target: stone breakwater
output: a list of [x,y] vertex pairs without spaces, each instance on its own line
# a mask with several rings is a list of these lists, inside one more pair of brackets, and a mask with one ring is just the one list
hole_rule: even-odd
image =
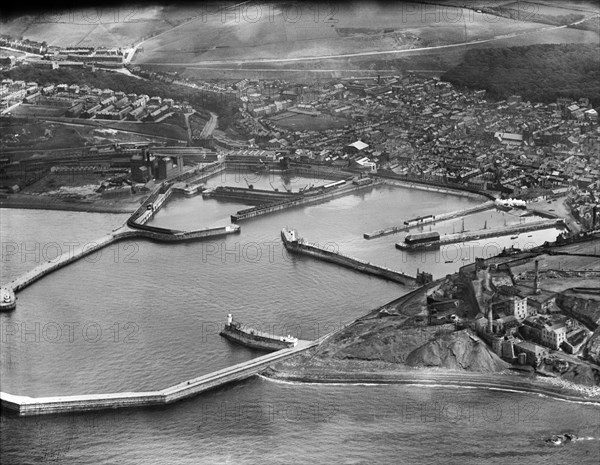
[[284,245],[288,251],[298,254],[310,256],[320,260],[332,263],[363,273],[375,276],[408,286],[413,286],[417,284],[417,279],[402,272],[379,266],[354,258],[338,253],[300,239],[295,242],[289,242],[284,239]]
[[289,349],[284,349],[205,375],[185,381],[161,390],[140,392],[130,392],[47,397],[29,397],[0,392],[0,404],[2,408],[15,412],[20,416],[24,416],[109,409],[167,405],[183,399],[188,398],[229,383],[242,380],[262,372],[272,363],[293,356],[319,344],[320,340],[314,341],[299,341],[296,347]]
[[[200,229],[189,231],[182,231],[145,225],[160,209],[172,194],[172,188],[161,184],[130,217],[124,225],[92,242],[69,250],[56,258],[40,264],[1,288],[9,295],[13,295],[43,277],[55,271],[118,241],[127,239],[142,238],[167,243],[202,240],[241,232],[240,226],[233,224],[221,227]],[[16,305],[11,305],[7,309],[14,309]]]

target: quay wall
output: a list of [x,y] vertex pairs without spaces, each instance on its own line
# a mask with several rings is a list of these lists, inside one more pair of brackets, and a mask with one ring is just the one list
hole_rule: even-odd
[[200,168],[192,175],[188,178],[182,180],[188,181],[188,184],[198,184],[205,181],[210,177],[223,171],[226,169],[226,165],[222,161],[218,161],[210,165]]
[[291,174],[311,178],[315,180],[339,180],[346,179],[351,176],[354,176],[356,173],[327,165],[316,165],[307,167],[303,165],[296,165],[291,163],[288,170],[273,169],[270,171],[274,173]]
[[336,180],[347,179],[348,177],[356,175],[356,171],[340,168],[325,164],[321,164],[316,162],[299,164],[291,161],[287,169],[282,169],[281,165],[276,161],[263,161],[263,163],[252,161],[229,160],[226,158],[224,162],[225,169],[232,170],[247,170],[253,172],[262,170],[267,173],[290,174],[298,176],[311,177],[316,180]]
[[480,205],[447,213],[436,215],[414,224],[408,225],[395,226],[363,234],[364,239],[371,239],[380,237],[398,232],[407,231],[416,226],[420,226],[432,223],[436,223],[442,221],[472,214],[478,212],[493,208],[495,204],[494,202],[490,200]]
[[555,226],[564,226],[564,220],[559,218],[560,219],[552,219],[536,221],[534,222],[498,228],[477,231],[452,234],[445,235],[440,237],[440,244],[447,244],[491,237],[496,237],[513,233],[518,233],[542,229],[549,228]]
[[295,355],[319,344],[322,339],[314,341],[299,341],[299,345],[293,348],[280,350],[215,372],[185,381],[161,390],[142,392],[132,392],[97,394],[47,397],[39,397],[35,398],[0,392],[0,405],[5,409],[15,412],[20,416],[25,416],[97,410],[166,405],[211,390],[232,382],[242,380],[261,372],[271,364]]
[[255,207],[239,211],[235,215],[231,215],[231,221],[234,223],[266,214],[299,206],[304,206],[322,202],[368,188],[381,184],[381,182],[376,181],[372,183],[360,186],[354,185],[350,187],[346,186],[321,194],[310,196],[305,196],[301,198],[288,201],[283,201],[279,203]]
[[397,271],[382,267],[321,248],[315,245],[304,244],[292,245],[285,244],[287,250],[293,253],[303,254],[325,261],[339,265],[359,272],[379,277],[404,285],[416,285],[416,278]]
[[408,187],[427,190],[437,192],[464,196],[479,199],[484,198],[492,200],[496,199],[493,195],[483,191],[456,183],[448,183],[429,181],[423,179],[395,174],[378,172],[375,177],[386,180],[386,183],[403,187]]
[[204,195],[208,197],[232,199],[248,201],[256,201],[265,202],[281,200],[287,200],[300,197],[299,195],[286,192],[277,192],[268,190],[232,187],[217,187],[216,189]]
[[[143,212],[136,218],[135,223],[139,225],[143,225],[151,219],[162,207],[175,190],[171,186],[164,194],[158,193],[155,198],[153,202],[145,202],[146,210]],[[152,205],[152,209],[147,208],[148,205]]]

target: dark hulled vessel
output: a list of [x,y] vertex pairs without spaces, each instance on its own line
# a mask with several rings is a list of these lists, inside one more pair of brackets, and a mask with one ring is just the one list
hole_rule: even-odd
[[298,339],[289,335],[284,337],[265,333],[253,328],[245,326],[238,322],[233,321],[231,313],[229,314],[227,323],[220,333],[220,335],[232,341],[252,348],[269,351],[274,351],[282,349],[291,348],[297,345]]

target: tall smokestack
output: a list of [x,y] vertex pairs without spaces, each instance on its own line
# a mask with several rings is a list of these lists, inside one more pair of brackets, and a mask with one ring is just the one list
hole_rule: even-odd
[[534,294],[539,294],[538,284],[539,280],[539,260],[535,260],[535,267],[534,286]]

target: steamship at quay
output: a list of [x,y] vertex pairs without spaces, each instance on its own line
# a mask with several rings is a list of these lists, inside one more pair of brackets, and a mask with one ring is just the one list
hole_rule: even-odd
[[254,328],[245,326],[238,322],[234,321],[231,314],[228,314],[227,323],[219,334],[232,341],[251,348],[268,351],[274,351],[282,349],[291,348],[295,347],[298,343],[298,339],[289,335],[284,337],[262,332]]
[[435,250],[440,248],[440,236],[439,232],[426,232],[424,233],[409,234],[405,237],[404,242],[395,243],[396,248],[403,250]]

